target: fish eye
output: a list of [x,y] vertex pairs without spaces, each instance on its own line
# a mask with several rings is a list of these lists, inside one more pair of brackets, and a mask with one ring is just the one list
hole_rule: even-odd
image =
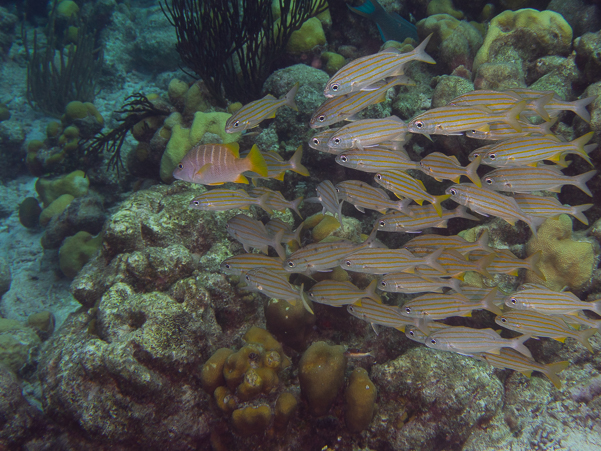
[[501,320],[500,321],[504,323],[508,322],[507,321],[507,319],[503,317],[499,319]]
[[331,86],[331,90],[335,92],[338,91],[339,87],[339,85],[337,84],[332,84]]
[[415,333],[412,329],[408,331],[408,334],[412,336],[416,335],[415,334]]
[[226,223],[225,228],[228,229],[230,227],[229,224]]
[[324,122],[326,118],[324,115],[322,115],[318,117],[318,119],[320,122]]
[[238,127],[240,124],[239,120],[238,120],[236,121],[235,121],[233,125],[234,127]]
[[310,297],[314,297],[314,293],[310,292],[309,295]]
[[513,298],[510,298],[510,302],[515,305],[516,303],[517,305],[517,299],[515,297],[511,297]]
[[349,260],[346,260],[345,262],[346,266],[350,267],[352,264],[353,263]]
[[486,183],[490,185],[494,184],[493,183],[493,179],[490,177],[486,177],[485,180]]
[[201,203],[199,201],[195,200],[193,202],[194,205],[198,205]]
[[250,276],[246,275],[245,278],[246,281],[250,281],[250,279],[251,281]]
[[414,124],[417,129],[419,129],[423,128],[424,125],[422,121],[416,121]]
[[316,138],[313,139],[313,144],[317,145],[319,144],[319,140]]
[[490,160],[495,160],[496,156],[495,154],[489,154],[488,156]]
[[341,161],[343,162],[347,162],[348,160],[347,156],[343,155],[340,158]]
[[178,164],[178,168],[181,169],[183,169],[184,165],[183,167],[183,164],[179,163],[181,164]]
[[382,176],[379,172],[377,175],[376,173],[376,179],[378,180],[382,180]]
[[231,267],[231,265],[226,263],[224,266],[226,269],[230,269]]
[[386,281],[381,281],[380,283],[382,287],[386,287],[387,284]]
[[295,267],[295,263],[292,261],[288,261],[288,266],[291,268]]
[[380,227],[384,227],[386,224],[386,222],[382,220],[383,221],[379,221],[379,225]]
[[335,144],[340,144],[340,138],[335,138],[334,141]]
[[337,186],[335,189],[337,193],[340,193],[340,190]]
[[354,307],[351,305],[348,306],[348,311],[352,312],[354,311]]
[[411,313],[411,309],[410,307],[406,307],[405,310],[407,314]]
[[435,345],[437,343],[436,339],[431,339],[430,342],[431,344]]
[[452,194],[450,195],[456,195],[457,193],[456,189],[453,188],[448,191]]

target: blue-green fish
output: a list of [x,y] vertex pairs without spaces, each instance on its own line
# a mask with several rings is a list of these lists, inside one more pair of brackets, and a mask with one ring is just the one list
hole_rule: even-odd
[[362,5],[355,7],[347,5],[350,10],[358,14],[368,18],[374,21],[384,42],[391,40],[402,42],[408,37],[416,41],[419,40],[416,26],[402,17],[395,13],[389,13],[379,4],[377,0],[366,0]]

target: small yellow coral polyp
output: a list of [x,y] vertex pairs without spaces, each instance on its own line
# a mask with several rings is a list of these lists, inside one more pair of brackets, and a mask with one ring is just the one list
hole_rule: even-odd
[[542,254],[539,264],[539,268],[547,280],[543,281],[529,270],[526,275],[526,282],[541,283],[553,290],[558,291],[566,287],[571,291],[577,291],[583,288],[590,281],[597,262],[595,254],[595,249],[592,243],[588,241],[578,241],[574,239],[572,229],[572,220],[568,215],[562,214],[556,219],[548,219],[538,228],[537,236],[530,239],[526,245],[526,250],[528,257],[540,250]]

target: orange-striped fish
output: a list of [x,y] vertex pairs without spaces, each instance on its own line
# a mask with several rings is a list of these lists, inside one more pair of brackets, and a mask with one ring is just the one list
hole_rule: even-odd
[[[431,268],[425,267],[417,268],[416,273],[418,276],[429,278],[434,277],[447,276],[463,280],[465,272],[470,271],[475,271],[487,278],[493,278],[486,269],[495,257],[495,254],[489,254],[476,261],[468,261],[465,256],[453,249],[445,249],[438,259],[439,263],[445,268],[446,273],[441,273]],[[414,254],[423,256],[423,252],[414,248]],[[431,251],[426,249],[425,252]]]
[[430,135],[434,134],[445,135],[460,135],[469,130],[490,131],[490,124],[496,122],[503,122],[508,124],[513,127],[517,132],[522,131],[518,119],[526,104],[523,100],[506,111],[494,112],[490,109],[482,105],[475,105],[470,107],[462,106],[446,106],[431,109],[417,116],[407,124],[409,132],[413,133]]
[[393,272],[414,272],[417,266],[428,266],[444,276],[446,272],[445,268],[438,262],[438,258],[445,249],[439,249],[423,257],[417,257],[406,249],[378,249],[364,248],[347,254],[340,261],[340,266],[345,270],[349,271],[372,274],[385,274]]
[[299,206],[303,200],[303,196],[301,196],[292,201],[287,201],[283,196],[280,191],[274,191],[268,188],[264,187],[256,187],[251,191],[251,195],[258,197],[262,196],[266,193],[268,196],[266,204],[273,210],[283,212],[286,208],[294,211],[302,220],[303,218],[298,209]]
[[433,250],[439,247],[443,247],[446,249],[453,249],[464,255],[474,251],[480,251],[485,254],[496,252],[498,250],[488,247],[489,237],[488,229],[484,229],[477,241],[471,243],[458,235],[448,236],[433,234],[426,234],[417,236],[402,246],[410,250],[417,248],[427,248]]
[[442,209],[442,216],[438,216],[438,212],[430,205],[424,206],[409,206],[405,212],[401,213],[396,212],[386,214],[378,218],[375,223],[380,231],[391,232],[420,233],[425,229],[430,227],[441,228],[446,228],[449,220],[455,218],[462,218],[477,221],[480,219],[468,213],[465,206],[460,205],[453,210]]
[[451,293],[447,294],[437,293],[428,293],[407,301],[402,305],[401,309],[406,316],[417,318],[421,318],[427,321],[440,320],[455,316],[471,317],[472,310],[483,309],[493,312],[497,315],[502,315],[501,311],[493,302],[496,293],[493,291],[484,298],[476,302],[472,302],[462,294],[458,293]]
[[270,257],[266,255],[254,253],[247,253],[233,256],[223,261],[220,266],[221,271],[228,275],[241,275],[252,269],[262,267],[281,274],[287,277],[287,274],[283,268],[283,260],[278,257]]
[[398,307],[379,303],[369,298],[363,298],[359,302],[347,306],[347,311],[352,315],[362,320],[370,323],[376,334],[378,334],[376,327],[378,325],[395,328],[403,333],[407,325],[414,325],[418,326],[418,320],[405,316]]
[[471,130],[466,132],[465,136],[476,139],[495,140],[502,140],[522,137],[527,136],[543,136],[552,134],[551,128],[555,125],[559,118],[555,118],[541,124],[533,124],[523,120],[519,120],[522,131],[518,132],[512,127],[504,123],[492,123],[488,132],[484,131]]
[[508,329],[529,335],[535,338],[540,337],[545,337],[552,338],[563,343],[567,337],[573,338],[577,340],[591,352],[593,351],[588,339],[597,332],[597,329],[586,329],[579,331],[573,331],[560,317],[546,315],[540,312],[520,310],[512,310],[499,315],[495,318],[495,322],[499,325]]
[[[483,105],[495,112],[506,110],[512,107],[523,99],[518,94],[508,91],[504,92],[489,90],[474,90],[456,97],[450,101],[447,105],[452,106],[464,106]],[[540,97],[528,99],[523,112],[532,112],[547,121],[550,119],[548,113],[544,107],[553,97],[552,93]]]
[[280,242],[288,244],[295,241],[300,248],[301,242],[300,235],[304,226],[304,222],[299,225],[296,230],[292,230],[289,225],[282,220],[278,218],[272,218],[265,226],[266,230],[273,236],[277,235],[280,230],[283,230],[282,241]]
[[424,51],[432,35],[429,35],[426,39],[412,51],[405,53],[401,53],[396,49],[392,48],[388,48],[378,53],[356,59],[347,64],[334,74],[328,82],[324,90],[325,97],[333,97],[363,90],[370,90],[377,89],[376,83],[388,77],[400,75],[404,74],[404,66],[411,61],[420,61],[435,65],[435,61]]
[[486,216],[491,215],[503,219],[513,226],[517,220],[522,220],[529,226],[536,237],[536,226],[533,218],[523,213],[514,199],[483,187],[479,188],[472,184],[456,184],[446,189],[446,193],[450,195],[451,199],[458,203],[467,207],[476,212]]
[[564,142],[558,141],[556,137],[551,136],[541,137],[530,136],[505,140],[489,148],[482,156],[482,163],[493,167],[514,166],[535,166],[540,162],[546,160],[551,161],[563,167],[567,166],[564,157],[569,154],[576,154],[586,160],[589,164],[593,165],[588,154],[588,153],[598,146],[596,144],[586,145],[594,135],[592,131],[570,142]]
[[592,96],[571,102],[560,99],[554,91],[540,91],[527,88],[512,88],[508,91],[519,95],[523,99],[530,100],[553,94],[550,100],[544,106],[550,117],[556,117],[563,111],[571,111],[578,115],[586,122],[590,122],[590,114],[585,108],[597,98],[597,96]]
[[401,75],[402,76],[393,77],[380,87],[372,91],[360,91],[329,98],[318,108],[311,118],[309,124],[313,129],[330,125],[345,120],[356,120],[355,114],[371,105],[385,101],[388,90],[397,85],[415,85],[408,77]]
[[229,144],[211,144],[194,146],[184,157],[173,172],[173,178],[203,185],[220,185],[227,182],[243,183],[248,184],[248,180],[242,173],[246,171],[251,171],[265,177],[268,173],[267,165],[257,146],[253,145],[247,157],[239,158],[239,148],[237,143]]
[[388,194],[384,191],[378,188],[373,187],[365,182],[354,180],[346,180],[336,185],[338,197],[341,201],[345,201],[355,206],[358,211],[364,213],[365,209],[369,209],[384,213],[389,209],[395,210],[405,216],[410,214],[408,206],[411,201],[410,199],[395,201],[391,200]]
[[418,169],[418,165],[407,156],[406,153],[393,151],[383,148],[372,147],[362,150],[347,150],[343,151],[336,156],[335,161],[342,166],[366,172],[377,172],[393,170],[399,170],[404,171],[410,169]]
[[587,226],[589,222],[583,212],[591,208],[595,204],[586,204],[575,206],[563,205],[554,197],[544,197],[531,194],[520,193],[513,196],[520,208],[524,213],[533,217],[546,218],[558,218],[560,214],[567,214],[574,217]]
[[459,184],[461,176],[465,176],[478,186],[482,185],[477,173],[478,167],[481,161],[481,157],[477,158],[464,168],[454,156],[448,156],[439,152],[433,152],[422,159],[419,163],[418,167],[423,172],[438,181],[449,180]]
[[493,354],[500,354],[501,348],[509,347],[514,349],[529,358],[532,358],[531,352],[523,343],[531,337],[527,335],[523,335],[510,339],[505,339],[501,337],[492,329],[476,329],[460,326],[447,328],[431,333],[427,338],[425,342],[426,346],[434,349],[454,352],[466,355],[471,355],[475,353],[487,352]]
[[263,223],[244,214],[240,214],[235,216],[227,222],[226,229],[229,234],[243,245],[245,251],[248,252],[250,247],[258,249],[266,255],[268,252],[268,246],[274,247],[279,257],[283,259],[286,257],[285,251],[281,245],[282,238],[284,231],[280,230],[277,235],[271,236],[267,231]]
[[220,189],[213,189],[202,194],[196,197],[189,203],[189,208],[207,211],[225,211],[238,208],[248,210],[250,205],[260,206],[264,210],[271,216],[274,212],[267,204],[269,196],[268,193],[257,198],[252,197],[244,191],[240,190]]
[[486,360],[492,366],[501,369],[511,369],[519,372],[527,377],[531,377],[532,370],[540,372],[549,378],[556,388],[561,389],[561,382],[557,374],[566,369],[569,365],[569,361],[564,361],[548,364],[541,364],[530,358],[524,356],[515,350],[507,348],[502,348],[499,355],[495,354],[483,353],[479,355]]
[[328,145],[328,143],[333,134],[337,132],[341,128],[334,128],[321,131],[312,137],[308,142],[309,147],[319,151],[327,153],[337,154],[345,149],[331,148]]
[[396,116],[379,119],[365,119],[356,121],[342,127],[329,138],[328,146],[335,149],[350,149],[355,148],[361,150],[367,147],[371,147],[376,146],[383,142],[404,142],[407,131],[407,126],[401,119]]
[[430,278],[423,278],[417,275],[399,272],[397,273],[390,273],[383,275],[378,284],[378,289],[386,292],[397,293],[423,293],[427,292],[438,293],[442,293],[443,288],[450,288],[461,293],[461,288],[457,279],[436,277]]
[[509,307],[520,310],[532,310],[551,315],[575,314],[582,310],[589,310],[601,315],[601,300],[590,302],[583,302],[571,292],[555,292],[544,286],[540,285],[529,284],[526,289],[522,289],[506,297],[505,304]]
[[586,185],[587,182],[596,175],[598,171],[594,170],[575,176],[567,176],[562,173],[559,167],[545,165],[536,167],[507,167],[495,169],[482,177],[482,183],[492,190],[499,191],[517,193],[530,193],[534,191],[544,191],[561,192],[562,185],[572,185],[577,187],[586,194],[592,197],[592,193]]
[[340,307],[344,305],[352,304],[364,298],[369,298],[378,303],[382,302],[380,296],[375,292],[377,283],[374,279],[363,291],[350,282],[343,281],[325,280],[319,282],[313,286],[309,292],[307,293],[311,301],[336,307]]
[[[408,326],[404,328],[406,337],[421,344],[425,344],[425,341],[429,334],[423,332],[418,328],[414,326]],[[448,325],[441,322],[432,321],[428,323],[429,332],[434,332],[443,329],[453,327]]]
[[442,216],[442,211],[441,202],[451,197],[450,194],[441,195],[437,196],[429,194],[426,190],[422,182],[401,171],[387,171],[375,174],[375,181],[399,197],[404,197],[412,199],[420,205],[425,201],[430,202],[440,218]]
[[225,130],[228,133],[235,133],[244,131],[257,126],[265,119],[270,118],[274,118],[277,110],[281,107],[285,105],[295,110],[298,110],[294,100],[299,87],[299,83],[296,83],[286,95],[279,99],[269,94],[263,98],[246,104],[226,121]]
[[289,283],[286,277],[267,268],[255,268],[247,272],[245,276],[245,281],[251,290],[260,292],[269,297],[279,300],[286,300],[292,305],[296,305],[296,301],[300,299],[306,310],[313,314],[313,312],[304,295],[303,288],[303,284],[299,289]]
[[[506,274],[518,277],[518,268],[524,268],[533,272],[542,280],[546,280],[544,275],[541,271],[538,266],[541,257],[542,251],[537,252],[525,259],[518,259],[509,249],[495,249],[495,258],[491,261],[487,267],[487,271],[492,274]],[[489,254],[486,252],[475,250],[470,256],[470,260],[474,260],[479,259]]]

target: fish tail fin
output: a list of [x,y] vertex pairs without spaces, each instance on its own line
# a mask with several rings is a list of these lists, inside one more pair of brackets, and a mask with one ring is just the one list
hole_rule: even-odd
[[300,247],[301,243],[301,240],[300,235],[304,227],[304,220],[297,228],[294,232],[293,239],[292,241],[296,241],[299,245]]
[[598,96],[591,96],[586,98],[577,100],[572,103],[571,110],[585,121],[585,122],[590,123],[590,118],[591,120],[590,114],[586,108],[589,104],[593,102]]
[[555,93],[550,93],[532,101],[531,108],[545,121],[550,121],[551,119],[549,115],[547,110],[545,109],[545,105],[549,103],[554,97]]
[[428,255],[424,258],[424,264],[441,273],[446,275],[447,271],[439,262],[438,259],[441,255],[445,249],[441,247],[432,253]]
[[504,116],[505,122],[513,128],[518,132],[522,132],[522,128],[519,122],[519,115],[524,109],[526,105],[526,100],[523,100],[517,103],[506,112]]
[[537,236],[537,227],[541,224],[540,220],[532,216],[524,214],[524,218],[520,218],[524,220],[531,230],[534,237],[536,238]]
[[576,332],[577,338],[578,341],[584,346],[592,353],[594,352],[592,347],[589,341],[588,341],[591,336],[598,332],[596,328],[589,328],[591,329],[586,329]]
[[530,351],[524,344],[525,341],[531,338],[531,336],[529,335],[521,335],[511,340],[511,347],[525,356],[532,359],[532,355]]
[[591,197],[593,196],[590,190],[586,184],[589,180],[597,174],[598,170],[593,170],[588,172],[581,174],[573,178],[573,185],[580,189],[589,196]]
[[481,162],[482,154],[480,154],[477,158],[472,161],[466,168],[466,175],[474,184],[480,188],[482,185],[481,180],[477,173],[477,170]]
[[497,291],[498,291],[497,287],[493,287],[489,292],[481,301],[480,304],[483,308],[497,315],[502,315],[502,311],[494,302],[497,296]]
[[256,144],[254,144],[245,160],[248,161],[248,170],[256,173],[264,177],[268,177],[268,168],[264,158]]
[[497,255],[493,253],[485,256],[477,260],[474,270],[483,276],[492,280],[493,276],[487,271],[487,267],[493,262]]
[[424,62],[430,64],[436,64],[436,62],[431,56],[426,53],[426,48],[433,34],[432,33],[422,41],[413,51],[416,60]]
[[268,206],[268,201],[271,194],[269,193],[264,193],[263,195],[258,198],[258,204],[269,216],[273,215],[273,211],[271,207]]
[[302,303],[304,307],[310,314],[314,315],[314,312],[311,307],[309,303],[311,301],[308,301],[304,295],[304,283],[300,285],[300,290],[299,292]]
[[378,232],[378,226],[377,221],[376,223],[367,239],[362,243],[362,247],[365,248],[372,248],[376,240],[377,230]]
[[304,219],[299,210],[298,209],[299,206],[303,200],[303,196],[300,196],[291,202],[288,208],[294,211],[299,217],[302,221]]
[[525,262],[529,268],[529,270],[535,273],[537,277],[538,277],[544,281],[546,281],[546,278],[542,272],[539,267],[539,262],[541,258],[542,254],[542,250],[539,250],[524,260],[524,264]]
[[494,251],[488,246],[489,240],[489,233],[488,229],[484,229],[484,230],[476,242],[478,246],[478,249],[483,251],[488,252]]
[[540,132],[543,136],[545,135],[549,135],[549,134],[553,135],[553,133],[551,129],[557,122],[559,118],[555,117],[550,120],[548,120],[543,124],[540,125]]
[[590,225],[589,224],[588,218],[582,213],[585,211],[591,208],[594,204],[582,204],[584,205],[572,206],[572,210],[570,214],[575,218],[581,222],[586,225]]
[[284,260],[286,259],[286,253],[281,243],[285,232],[285,229],[280,229],[275,235],[273,239],[273,247],[281,259]]
[[285,96],[285,101],[284,105],[285,105],[291,108],[296,111],[298,111],[298,108],[295,102],[295,98],[300,85],[298,81],[290,90]]
[[600,315],[601,315],[601,300],[596,300],[598,301],[591,302],[591,310]]
[[437,213],[439,217],[442,217],[442,208],[441,203],[452,196],[445,194],[445,195],[433,196],[433,200],[431,203],[433,207]]
[[[576,153],[584,159],[590,164],[594,166],[590,159],[588,155],[589,152],[595,148],[590,146],[588,151],[585,146],[592,138],[594,134],[592,131],[588,133],[577,138],[569,143],[574,146]],[[592,144],[595,146],[596,148],[596,144]]]
[[377,8],[376,5],[382,9],[381,5],[379,5],[376,1],[375,5],[371,0],[366,0],[364,3],[357,7],[353,7],[347,4],[347,7],[353,12],[359,15],[370,18],[376,11]]
[[449,278],[448,284],[447,286],[452,289],[458,293],[462,294],[462,290],[460,285],[460,281],[459,280],[455,278],[451,278],[450,280]]
[[373,279],[365,290],[363,297],[366,297],[371,299],[378,303],[382,304],[382,302],[381,297],[376,293],[377,281]]
[[414,320],[414,326],[420,330],[423,334],[429,335],[431,331],[428,325],[429,322],[422,318],[421,318]]
[[454,213],[454,217],[477,221],[481,220],[477,217],[472,215],[467,212],[467,208],[463,205],[458,205],[460,206],[457,206],[453,213]]
[[569,367],[569,361],[561,361],[553,363],[544,365],[544,369],[540,371],[544,374],[544,375],[548,377],[557,389],[560,389],[562,385],[560,380],[557,374]]
[[307,168],[303,165],[301,163],[303,152],[303,147],[304,146],[300,145],[295,152],[288,162],[289,166],[292,171],[304,176],[309,176],[309,172]]

